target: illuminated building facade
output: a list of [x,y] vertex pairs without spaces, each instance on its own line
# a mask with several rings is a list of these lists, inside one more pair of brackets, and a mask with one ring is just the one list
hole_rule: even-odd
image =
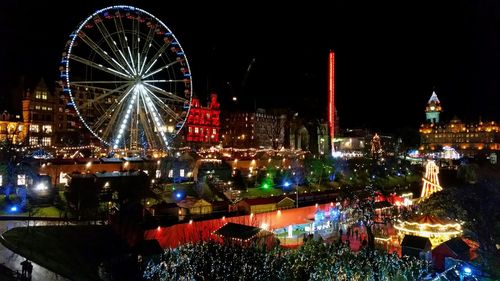
[[[90,134],[88,130],[84,129],[69,97],[58,87],[53,91],[50,90],[42,78],[32,92],[28,89],[24,94],[22,102],[22,112],[23,120],[26,124],[28,133],[26,144],[30,146],[51,146],[80,145],[90,143]],[[80,105],[84,105],[88,98],[92,98],[91,93],[82,88],[75,88],[74,91],[75,96],[74,101]]]
[[[428,152],[429,151],[441,150],[444,147],[450,147],[455,149],[466,156],[475,157],[482,151],[495,151],[500,150],[500,128],[497,122],[493,121],[486,122],[468,123],[463,122],[457,118],[452,119],[449,123],[439,123],[439,113],[441,110],[441,106],[438,101],[437,97],[434,92],[426,108],[427,123],[421,125],[420,129],[421,143],[420,150]],[[434,111],[428,111],[433,108]]]
[[[55,131],[56,135],[56,141],[55,145],[71,145],[69,146],[82,145],[92,143],[99,144],[98,140],[94,138],[93,143],[91,140],[91,134],[87,129],[83,127],[82,123],[74,107],[68,94],[62,91],[62,88],[57,87],[55,92],[58,97],[54,118],[56,125]],[[90,108],[90,103],[86,103],[88,99],[92,99],[94,95],[86,89],[82,87],[74,87],[72,90],[74,101],[79,107],[82,112],[87,116],[90,124],[93,122],[92,118],[98,116],[92,116],[96,111]],[[112,100],[108,98],[109,105],[112,105]]]
[[285,114],[276,114],[268,113],[263,109],[259,108],[254,112],[224,112],[224,122],[222,139],[223,145],[227,147],[248,148],[271,148],[278,149],[284,145],[285,133],[285,129],[287,118]]
[[26,120],[28,125],[28,134],[27,145],[34,146],[52,146],[55,142],[55,128],[54,111],[58,100],[49,90],[44,80],[42,79],[31,93],[29,88],[24,95],[22,102],[23,120]]
[[220,123],[220,105],[217,99],[217,94],[211,92],[209,103],[207,107],[201,106],[199,99],[194,97],[192,100],[192,104],[186,124],[186,130],[185,139],[187,142],[200,143],[212,145],[216,145],[219,144]]
[[25,141],[27,135],[28,125],[27,121],[21,120],[19,115],[15,116],[10,114],[5,110],[0,116],[0,141],[4,141],[7,140],[15,144],[20,144]]

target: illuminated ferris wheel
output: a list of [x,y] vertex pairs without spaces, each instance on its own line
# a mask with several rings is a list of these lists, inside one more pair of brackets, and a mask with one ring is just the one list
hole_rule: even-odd
[[112,6],[97,11],[85,19],[70,36],[63,53],[60,69],[62,90],[67,93],[82,123],[93,135],[113,149],[167,149],[176,135],[180,133],[190,110],[192,94],[192,83],[190,67],[186,56],[178,40],[167,26],[153,15],[141,9],[129,6]]

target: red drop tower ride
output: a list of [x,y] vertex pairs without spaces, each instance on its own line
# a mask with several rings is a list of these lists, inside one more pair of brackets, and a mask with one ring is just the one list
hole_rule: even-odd
[[335,128],[335,101],[334,97],[335,91],[335,55],[334,51],[330,50],[329,57],[328,86],[328,116],[330,135],[331,149],[331,153],[333,157],[335,150],[334,146]]

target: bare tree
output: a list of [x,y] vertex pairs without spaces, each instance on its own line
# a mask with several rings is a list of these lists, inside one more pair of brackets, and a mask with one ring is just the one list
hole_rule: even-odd
[[285,132],[284,133],[286,119],[286,115],[282,114],[283,115],[273,114],[272,117],[266,120],[265,124],[262,124],[266,135],[270,140],[273,149],[278,149],[283,145]]

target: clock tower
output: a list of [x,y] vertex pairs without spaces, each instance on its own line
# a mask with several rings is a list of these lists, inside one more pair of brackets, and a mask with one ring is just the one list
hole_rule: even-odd
[[439,99],[438,98],[435,92],[434,90],[428,102],[425,110],[426,114],[426,118],[427,122],[434,123],[439,123],[439,116],[442,110]]

